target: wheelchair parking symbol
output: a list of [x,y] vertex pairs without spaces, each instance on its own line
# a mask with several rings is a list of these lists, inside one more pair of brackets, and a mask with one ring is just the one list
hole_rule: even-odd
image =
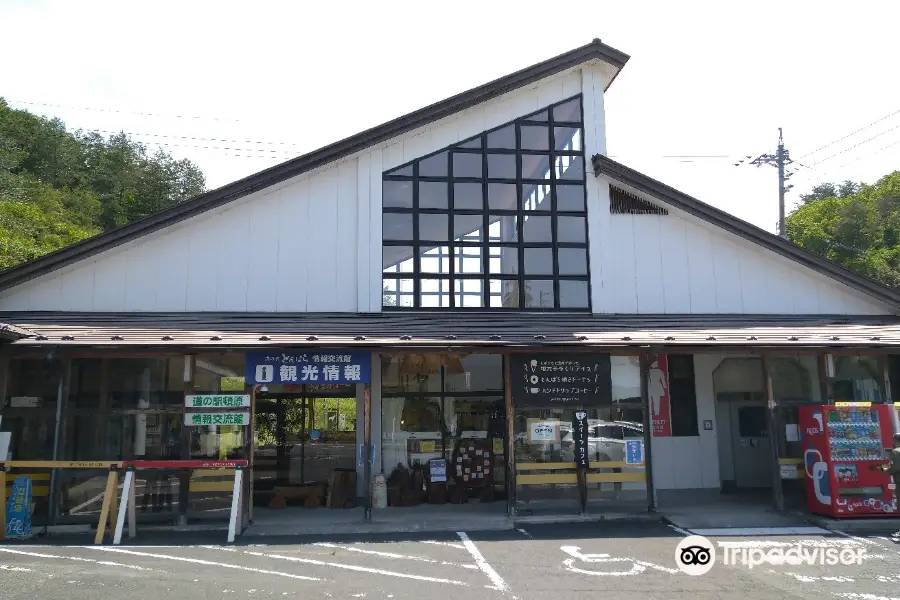
[[[583,574],[602,576],[627,576],[636,575],[645,572],[648,568],[671,574],[681,573],[678,569],[665,567],[648,562],[626,557],[613,557],[608,554],[581,554],[580,547],[572,546],[561,546],[560,549],[570,557],[562,562],[567,571]],[[591,568],[581,568],[589,565],[598,565]]]

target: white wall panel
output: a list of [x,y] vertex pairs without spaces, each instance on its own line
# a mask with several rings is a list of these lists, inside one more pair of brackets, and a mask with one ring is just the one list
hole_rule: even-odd
[[306,270],[306,284],[305,294],[307,301],[303,310],[311,312],[329,312],[333,310],[337,293],[337,248],[342,242],[338,236],[338,168],[334,167],[311,179],[309,188],[308,217],[305,228],[303,260]]
[[[155,311],[170,311],[175,312],[184,311],[186,307],[189,264],[190,237],[176,230],[168,238],[167,243],[159,245],[155,258],[154,282],[166,282],[166,285],[155,285]],[[247,240],[240,238],[233,242],[248,251]]]
[[280,312],[302,312],[306,310],[307,302],[307,278],[308,266],[313,256],[305,241],[310,234],[309,225],[309,180],[300,184],[284,189],[279,193],[278,214],[279,233],[277,238],[278,248],[278,281],[276,310]]
[[[711,235],[706,231],[689,223],[685,223],[685,237],[688,271],[688,281],[690,288],[690,306],[676,308],[675,305],[665,307],[667,312],[692,313],[717,313],[717,300],[715,280],[715,266],[713,258],[713,247]],[[688,310],[678,310],[684,307]]]
[[741,258],[738,250],[730,241],[720,238],[712,240],[712,244],[716,301],[717,312],[738,314],[743,312],[741,277]]
[[674,220],[663,217],[658,219],[659,239],[664,301],[666,308],[677,306],[689,307],[691,303],[691,293],[684,222],[680,220]]
[[[228,218],[224,215],[216,215],[210,219],[197,223],[189,232],[190,238],[188,260],[188,271],[186,311],[190,312],[195,311],[215,310],[216,304],[218,293],[218,239],[221,219]],[[157,245],[149,241],[139,247],[152,247]],[[126,307],[130,310],[134,310],[129,303],[126,296]],[[177,234],[184,235],[186,230],[181,230]],[[164,282],[155,282],[160,286]]]
[[[154,278],[146,276],[156,272],[157,258],[152,251],[152,247],[142,244],[127,254],[127,269],[124,283],[125,287],[125,303],[131,310],[142,311],[153,311],[155,304],[155,290],[157,283]],[[212,238],[213,253],[216,251],[215,245],[216,239]]]
[[358,288],[356,262],[357,258],[358,230],[357,167],[356,160],[340,165],[338,176],[337,229],[335,256],[336,260],[335,294],[332,299],[332,304],[329,310],[335,312],[355,312],[357,308],[357,292]]
[[[105,257],[101,256],[93,265],[87,267],[86,271],[93,270],[94,276],[93,310],[110,312],[125,311],[125,278],[127,271],[127,251]],[[77,278],[90,276],[86,272],[82,273],[79,269],[62,277],[66,278],[73,277]]]
[[253,209],[252,205],[244,203],[222,214],[219,225],[217,239],[216,276],[216,309],[220,311],[238,312],[247,310],[249,260],[251,255],[247,252],[247,246],[251,241],[249,235],[250,216]]
[[[367,312],[377,310],[370,304],[372,281],[372,260],[379,265],[378,278],[378,284],[380,288],[381,259],[379,254],[377,259],[371,256],[371,247],[374,243],[371,237],[372,233],[371,216],[372,212],[371,199],[371,187],[370,176],[372,160],[372,153],[366,153],[359,157],[356,170],[357,180],[358,211],[357,226],[358,239],[356,248],[357,266],[356,270],[358,286],[357,291],[357,309],[361,312]],[[380,244],[381,237],[380,230],[377,239]]]
[[659,219],[653,214],[632,219],[635,273],[640,275],[635,278],[637,297],[637,310],[641,313],[665,313],[664,279],[662,272],[662,264]]
[[279,281],[279,245],[277,241],[281,226],[278,216],[280,191],[274,190],[250,204],[248,239],[245,244],[245,250],[248,256],[247,291],[247,310],[265,312],[276,310]]

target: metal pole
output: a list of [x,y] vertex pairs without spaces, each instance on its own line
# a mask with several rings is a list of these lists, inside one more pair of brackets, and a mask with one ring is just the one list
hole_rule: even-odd
[[510,355],[506,353],[503,357],[504,383],[504,392],[506,416],[506,451],[507,473],[507,491],[508,513],[511,518],[515,519],[517,498],[516,488],[515,439],[515,411],[513,403],[512,382],[511,376]]
[[782,128],[779,128],[779,139],[776,156],[778,172],[779,198],[779,213],[778,232],[781,237],[786,238],[785,219],[785,152],[782,134]]
[[644,418],[644,442],[645,474],[648,508],[648,512],[656,512],[656,498],[653,473],[652,452],[652,417],[650,412],[649,391],[649,366],[651,362],[651,357],[649,351],[641,351],[640,358],[641,390],[641,395]]
[[900,433],[900,419],[897,412],[892,394],[890,376],[890,355],[885,355],[881,357],[883,371],[884,391],[884,401],[889,407],[892,425],[892,434]]
[[364,479],[365,511],[364,515],[366,521],[371,521],[373,500],[372,495],[372,463],[374,459],[372,451],[372,411],[371,384],[365,384],[363,409],[364,425]]
[[[52,456],[52,460],[56,461],[60,460],[60,454],[65,442],[64,428],[65,414],[64,405],[68,399],[68,389],[71,370],[71,359],[66,358],[58,363],[63,367],[59,372],[57,396],[56,419]],[[56,525],[58,509],[58,469],[51,469],[50,494],[48,505],[48,525]]]
[[784,502],[780,468],[778,441],[778,426],[777,405],[775,397],[772,376],[771,362],[769,356],[763,352],[762,359],[763,373],[767,399],[767,429],[771,454],[773,498],[774,508],[778,511],[784,511]]

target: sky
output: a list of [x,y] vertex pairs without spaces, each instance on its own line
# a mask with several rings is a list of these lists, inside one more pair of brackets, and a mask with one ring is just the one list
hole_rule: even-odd
[[900,3],[879,1],[702,2],[575,0],[566,3],[517,1],[381,2],[167,1],[48,1],[0,0],[0,93],[13,107],[64,120],[69,128],[130,133],[134,139],[195,162],[206,175],[208,189],[219,186],[598,39],[632,56],[606,95],[607,148],[614,159],[767,230],[775,231],[777,219],[777,173],[774,167],[733,166],[737,159],[775,153],[780,126],[795,166],[787,199],[788,211],[817,182],[850,180],[870,183],[900,167],[900,78],[896,77],[897,50],[895,24],[900,18]]

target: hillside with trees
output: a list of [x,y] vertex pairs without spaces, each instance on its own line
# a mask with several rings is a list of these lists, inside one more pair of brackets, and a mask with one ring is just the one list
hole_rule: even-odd
[[97,132],[69,131],[60,119],[47,119],[23,110],[13,109],[0,97],[0,270],[43,255],[86,238],[137,220],[181,202],[204,191],[205,179],[198,167],[186,159],[178,160],[162,150],[150,155],[146,147],[122,133],[105,137]]
[[786,232],[791,241],[815,253],[890,287],[900,287],[900,171],[896,171],[871,185],[847,181],[837,186],[827,183],[816,186],[811,193],[801,196],[802,203],[786,220]]

